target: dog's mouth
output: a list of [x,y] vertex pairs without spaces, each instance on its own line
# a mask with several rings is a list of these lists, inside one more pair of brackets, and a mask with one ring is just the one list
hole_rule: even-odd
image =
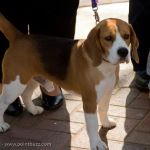
[[119,63],[129,63],[129,61],[127,57],[122,57],[119,59]]

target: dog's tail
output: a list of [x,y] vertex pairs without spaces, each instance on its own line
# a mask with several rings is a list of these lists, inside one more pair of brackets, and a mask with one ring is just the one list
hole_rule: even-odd
[[0,11],[0,30],[6,37],[9,41],[9,42],[13,42],[16,38],[17,36],[21,34],[21,32],[15,28],[13,24],[8,21]]

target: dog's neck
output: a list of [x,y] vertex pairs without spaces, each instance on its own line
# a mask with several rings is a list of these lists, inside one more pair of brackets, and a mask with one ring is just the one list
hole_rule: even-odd
[[0,13],[0,30],[6,37],[10,42],[13,42],[17,36],[19,34],[20,34],[22,33],[18,31],[5,17]]
[[103,62],[104,61],[108,63],[110,63],[107,59],[103,58]]

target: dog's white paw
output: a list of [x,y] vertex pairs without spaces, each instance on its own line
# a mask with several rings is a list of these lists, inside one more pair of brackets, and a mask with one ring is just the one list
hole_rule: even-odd
[[99,140],[98,142],[91,146],[91,150],[106,150],[107,148],[106,144],[102,141]]
[[116,124],[114,120],[110,118],[109,120],[103,123],[102,124],[103,127],[106,128],[111,128],[116,127]]
[[37,115],[43,113],[44,109],[42,107],[38,106],[34,106],[33,108],[29,110],[28,108],[28,111],[33,115]]
[[4,122],[2,123],[0,123],[0,132],[4,132],[8,130],[10,127],[10,125],[8,123]]

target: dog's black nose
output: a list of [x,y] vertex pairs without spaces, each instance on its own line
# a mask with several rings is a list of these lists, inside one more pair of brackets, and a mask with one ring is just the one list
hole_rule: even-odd
[[127,56],[128,54],[128,49],[123,47],[122,47],[120,48],[119,48],[117,52],[119,56],[123,58]]

